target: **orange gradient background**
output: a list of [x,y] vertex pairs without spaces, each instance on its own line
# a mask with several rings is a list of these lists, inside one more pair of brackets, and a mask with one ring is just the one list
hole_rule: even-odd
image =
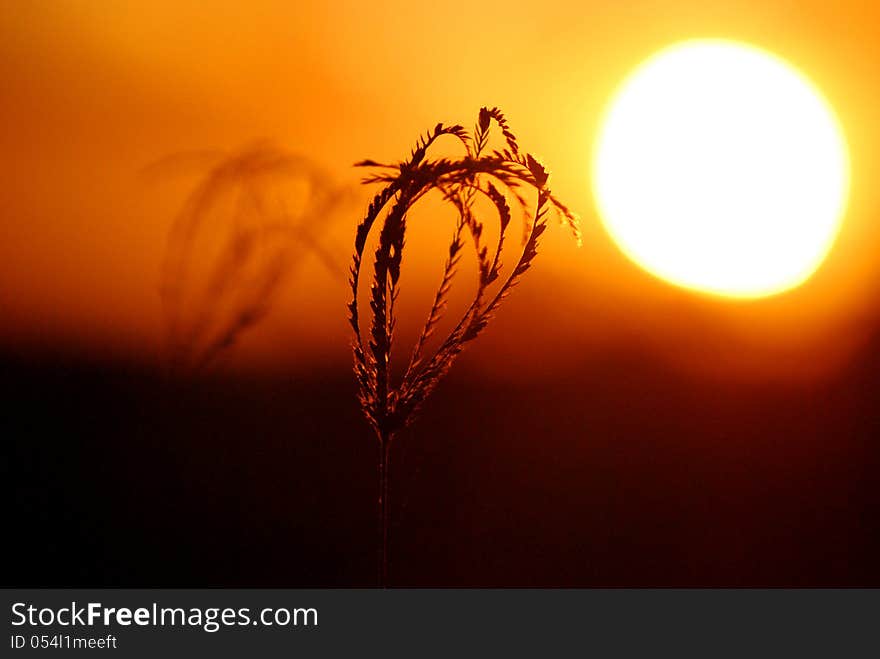
[[[856,357],[866,335],[880,323],[880,185],[880,85],[880,8],[861,2],[656,1],[511,3],[490,1],[437,8],[428,3],[396,2],[112,2],[82,1],[7,4],[0,13],[0,208],[3,214],[0,247],[0,341],[8,349],[75,351],[92,357],[151,363],[161,359],[164,327],[158,280],[169,227],[194,178],[176,177],[158,181],[144,175],[144,168],[166,155],[206,149],[229,151],[260,137],[309,155],[355,189],[355,198],[325,237],[341,268],[335,278],[314,259],[296,272],[269,318],[245,337],[226,367],[240,369],[312,369],[349,360],[345,273],[356,224],[372,191],[356,187],[361,173],[350,166],[358,159],[393,160],[404,156],[418,135],[439,121],[472,125],[480,105],[498,105],[506,112],[523,145],[548,162],[554,192],[583,216],[584,246],[578,250],[564,228],[548,231],[537,263],[483,338],[463,359],[497,377],[557,373],[611,347],[643,352],[706,377],[825,378]],[[734,301],[683,291],[662,283],[627,261],[600,227],[590,192],[588,167],[601,111],[620,80],[647,56],[673,42],[697,36],[743,40],[780,55],[809,76],[835,108],[849,144],[852,172],[850,199],[841,234],[827,261],[806,284],[788,293],[758,301]],[[452,220],[425,216],[412,225],[403,291],[413,327],[439,271]]]

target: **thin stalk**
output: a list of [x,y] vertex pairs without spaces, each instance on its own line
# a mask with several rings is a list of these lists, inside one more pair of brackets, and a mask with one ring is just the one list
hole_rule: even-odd
[[379,433],[379,450],[378,469],[379,491],[378,506],[379,510],[378,573],[378,587],[384,589],[388,586],[389,549],[389,483],[390,449],[393,438],[393,433]]

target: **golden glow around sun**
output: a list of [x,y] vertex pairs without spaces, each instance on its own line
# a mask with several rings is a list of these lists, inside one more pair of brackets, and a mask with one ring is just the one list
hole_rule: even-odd
[[678,43],[650,57],[625,80],[605,112],[592,162],[593,190],[604,225],[627,256],[653,274],[680,286],[733,297],[762,297],[793,288],[809,278],[825,258],[838,232],[848,192],[849,168],[846,144],[834,112],[807,78],[777,56],[745,44],[719,40],[700,40]]

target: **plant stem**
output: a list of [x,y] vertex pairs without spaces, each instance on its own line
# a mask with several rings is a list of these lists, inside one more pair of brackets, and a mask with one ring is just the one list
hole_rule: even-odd
[[388,588],[389,547],[389,484],[390,450],[393,434],[389,433],[379,433],[379,457],[378,461],[379,495],[378,501],[379,509],[378,578],[379,588]]

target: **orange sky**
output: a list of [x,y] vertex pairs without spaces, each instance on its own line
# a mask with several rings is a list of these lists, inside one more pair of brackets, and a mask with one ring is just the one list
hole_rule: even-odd
[[[417,134],[439,122],[472,124],[480,104],[497,105],[504,109],[526,148],[540,154],[552,169],[554,191],[584,216],[585,245],[578,251],[564,230],[549,230],[537,265],[473,352],[487,368],[526,368],[524,342],[547,341],[540,368],[567,361],[557,346],[566,344],[593,355],[611,344],[660,353],[685,366],[713,364],[759,372],[800,373],[845,359],[859,344],[860,332],[880,322],[879,223],[880,136],[880,9],[868,3],[666,0],[619,2],[461,3],[438,9],[426,2],[117,2],[61,1],[5,3],[0,12],[1,147],[0,340],[7,345],[62,345],[153,361],[161,351],[163,327],[158,281],[167,232],[189,184],[185,180],[155,181],[143,175],[144,167],[167,154],[206,149],[232,150],[261,136],[308,155],[354,186],[361,175],[349,165],[360,158],[395,159],[405,155]],[[617,252],[594,215],[586,168],[600,110],[620,79],[645,57],[666,44],[691,37],[740,38],[780,54],[809,75],[835,107],[849,141],[853,173],[851,200],[842,235],[824,267],[801,289],[761,302],[731,302],[676,290],[639,270]],[[271,316],[239,348],[239,363],[282,365],[348,357],[343,278],[334,281],[317,262],[311,262],[294,277]],[[433,240],[448,236],[451,223],[412,228],[413,291],[439,274],[440,260],[421,266]],[[344,264],[368,191],[357,190],[358,198],[327,239]]]

